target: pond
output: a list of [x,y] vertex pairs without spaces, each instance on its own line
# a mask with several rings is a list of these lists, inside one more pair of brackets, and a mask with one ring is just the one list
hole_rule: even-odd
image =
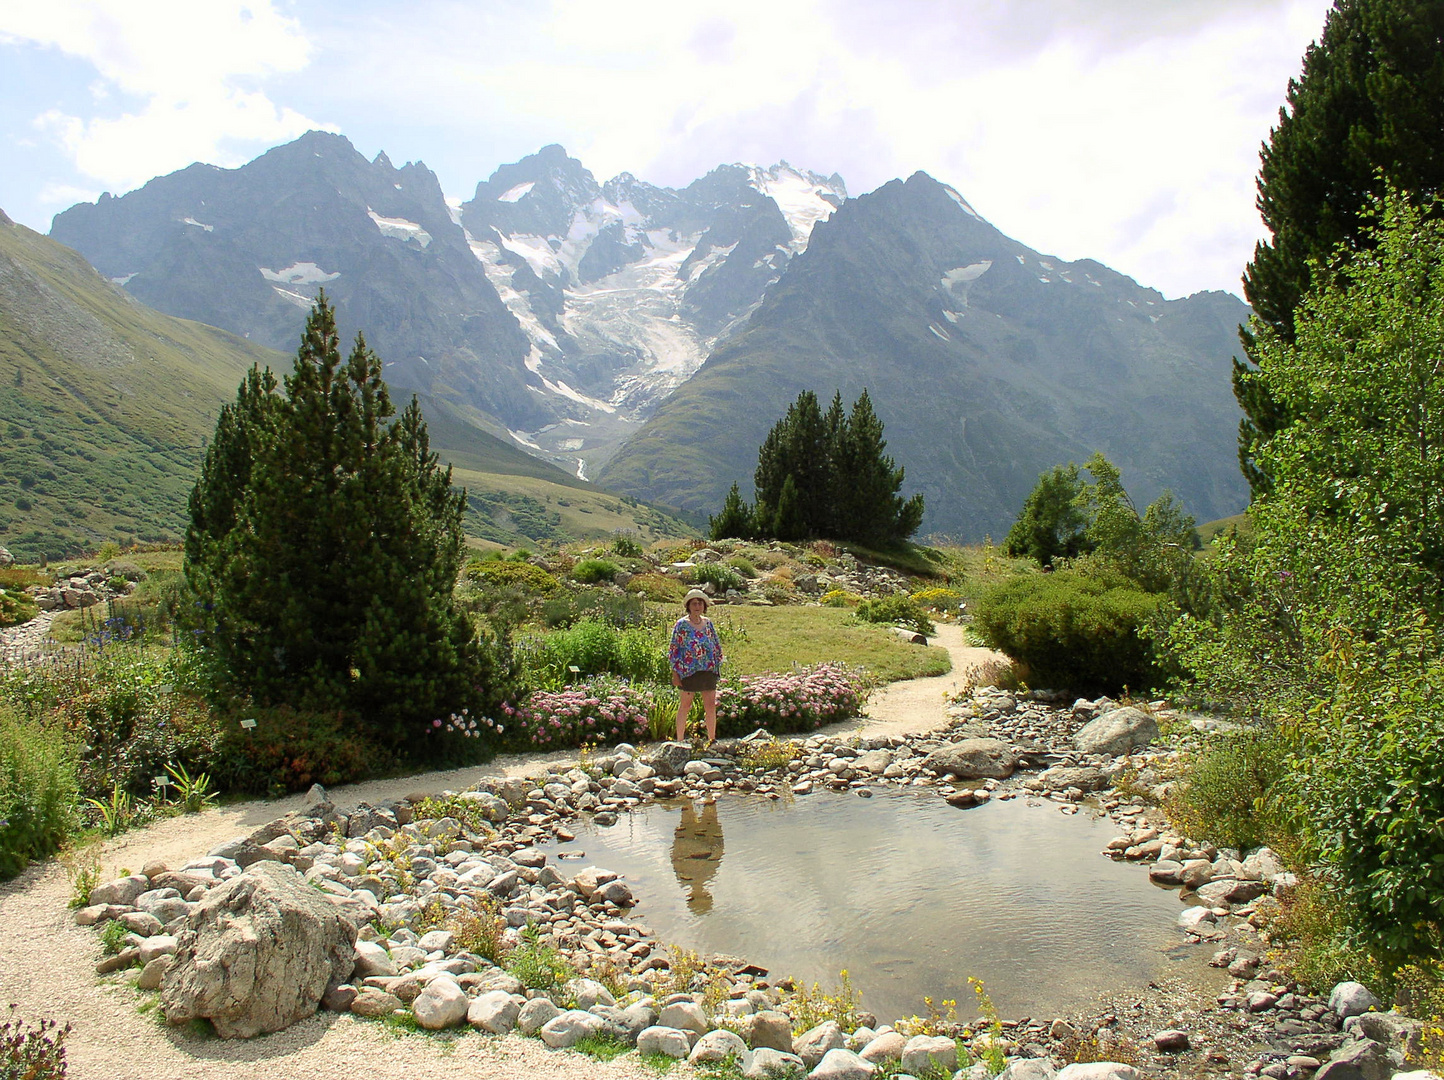
[[664,940],[700,952],[733,954],[769,969],[773,982],[787,975],[832,988],[843,967],[880,1021],[925,1012],[922,997],[957,1000],[961,1017],[976,1013],[968,976],[981,977],[1004,1018],[1059,1016],[1105,992],[1125,988],[1198,963],[1174,927],[1180,906],[1176,893],[1152,886],[1143,868],[1113,862],[1100,853],[1118,829],[1102,814],[1063,814],[1056,803],[1029,800],[995,801],[971,810],[954,809],[932,792],[896,791],[866,799],[843,793],[819,793],[782,802],[726,795],[710,806],[681,800],[645,805],[607,829],[579,823],[575,842],[545,845],[552,854],[586,852],[573,866],[598,865],[624,875],[639,901],[633,915]]

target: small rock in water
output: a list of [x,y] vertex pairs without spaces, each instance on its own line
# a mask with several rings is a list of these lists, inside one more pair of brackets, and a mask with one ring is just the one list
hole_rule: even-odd
[[1165,1052],[1176,1052],[1189,1049],[1190,1041],[1188,1033],[1177,1029],[1169,1029],[1156,1032],[1153,1036],[1154,1043],[1158,1050]]

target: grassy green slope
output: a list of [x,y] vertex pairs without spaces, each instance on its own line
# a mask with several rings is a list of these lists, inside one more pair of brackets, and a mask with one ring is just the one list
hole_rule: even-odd
[[[93,550],[104,540],[175,540],[183,527],[185,502],[220,406],[233,398],[243,372],[254,362],[284,371],[290,358],[209,326],[167,316],[142,305],[101,276],[79,254],[0,216],[0,542],[21,559],[58,558]],[[690,533],[688,524],[656,508],[601,491],[485,432],[462,411],[437,399],[422,402],[435,449],[455,467],[455,481],[471,492],[467,529],[473,535],[509,544],[598,537],[623,529],[649,538]]]

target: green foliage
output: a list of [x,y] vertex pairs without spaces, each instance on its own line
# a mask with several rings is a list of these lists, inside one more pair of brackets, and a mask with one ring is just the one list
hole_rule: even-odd
[[795,1034],[799,1034],[829,1020],[835,1021],[844,1032],[852,1032],[860,1025],[861,994],[851,985],[849,972],[845,969],[840,972],[838,986],[830,991],[815,982],[809,986],[800,982],[793,991],[785,996],[783,1003],[792,1019]]
[[113,787],[108,797],[103,799],[92,797],[85,799],[101,828],[107,836],[114,837],[132,826],[138,814],[133,797],[126,791],[118,786]]
[[913,601],[923,608],[937,614],[956,615],[965,596],[960,590],[942,587],[932,587],[918,590],[910,595]]
[[620,629],[588,616],[565,629],[521,639],[516,648],[523,683],[531,688],[554,689],[600,674],[613,674],[635,682],[669,682],[670,678],[666,657],[666,641],[660,627],[641,625]]
[[431,719],[469,706],[481,710],[497,695],[496,660],[476,636],[452,595],[461,557],[465,494],[451,492],[450,470],[440,467],[415,399],[395,421],[380,362],[359,334],[348,360],[342,362],[332,310],[322,296],[311,313],[284,394],[277,394],[273,377],[252,368],[232,405],[223,409],[192,498],[186,544],[186,579],[198,598],[197,626],[236,690],[266,705],[350,710],[373,739],[407,756],[432,750],[421,734]]
[[1084,491],[1078,466],[1071,463],[1040,474],[1037,484],[1024,502],[1022,510],[1002,544],[1008,555],[1031,557],[1044,566],[1051,566],[1055,558],[1073,558],[1092,547],[1086,533],[1088,519],[1079,503]]
[[1076,567],[1119,574],[1145,592],[1171,595],[1185,610],[1198,605],[1194,552],[1199,546],[1194,520],[1170,493],[1166,491],[1140,515],[1122,484],[1120,471],[1099,452],[1085,466],[1093,479],[1082,486],[1079,502],[1088,522],[1085,530],[1090,553],[1075,563]]
[[73,739],[59,726],[25,718],[0,704],[0,879],[12,878],[31,860],[51,856],[68,840],[76,826],[79,797],[77,774],[78,747]]
[[41,1020],[33,1026],[22,1022],[16,1015],[16,1004],[10,1004],[8,1017],[0,1025],[0,1076],[7,1080],[64,1080],[67,1070],[65,1043],[72,1030],[69,1023],[62,1025],[52,1020]]
[[1051,574],[1026,576],[1008,581],[985,594],[978,606],[974,626],[990,645],[1028,666],[1036,686],[1117,692],[1126,687],[1151,687],[1157,675],[1152,650],[1140,632],[1159,609],[1160,596],[1144,592],[1123,578],[1060,571]]
[[596,584],[600,582],[611,582],[619,571],[618,565],[610,560],[598,558],[586,558],[577,562],[571,571],[571,575],[573,579],[584,584]]
[[1277,785],[1288,775],[1288,756],[1292,748],[1282,732],[1271,725],[1260,729],[1250,729],[1213,735],[1184,761],[1184,780],[1176,796],[1166,805],[1170,819],[1183,835],[1243,850],[1276,840],[1287,825],[1277,820],[1282,792]]
[[715,516],[709,517],[709,537],[714,540],[730,538],[750,539],[755,535],[756,527],[752,511],[741,497],[738,483],[734,481],[719,513]]
[[[734,486],[719,518],[714,520],[714,537],[761,535],[789,542],[827,536],[882,547],[896,546],[917,531],[923,516],[923,497],[919,494],[905,500],[898,495],[905,473],[884,451],[883,429],[865,389],[846,415],[838,393],[825,416],[821,413],[815,393],[805,390],[767,436],[759,450],[754,482],[756,506],[749,511]],[[730,531],[715,531],[724,521]]]
[[102,951],[104,955],[111,956],[117,955],[124,947],[129,931],[117,920],[112,919],[105,922],[101,929],[99,937]]
[[[327,787],[360,781],[395,766],[387,748],[370,742],[357,719],[343,712],[300,709],[281,705],[270,707],[248,706],[218,714],[217,722],[221,735],[210,773],[223,791],[272,795],[306,790],[315,782]],[[469,750],[475,759],[485,755],[485,748],[467,746],[466,742],[446,742],[462,762]],[[242,727],[241,720],[256,720],[255,727]]]
[[925,608],[913,597],[903,594],[861,601],[854,613],[859,620],[875,623],[883,623],[909,627],[920,633],[930,636],[937,631]]
[[627,536],[619,536],[613,541],[612,549],[615,554],[624,558],[641,558],[643,554],[643,547],[634,539]]
[[488,894],[477,894],[478,910],[459,914],[451,924],[458,946],[462,949],[496,964],[502,963],[506,953],[505,941],[506,921],[499,911],[500,904]]
[[646,620],[646,609],[641,599],[632,594],[620,594],[613,589],[565,589],[544,601],[541,608],[542,623],[551,628],[571,626],[581,619],[591,619],[618,628],[637,626]]
[[578,1041],[572,1048],[577,1052],[601,1062],[607,1062],[627,1052],[629,1048],[626,1042],[614,1035],[605,1032],[600,1034],[588,1036]]
[[738,571],[745,579],[755,579],[758,575],[757,567],[748,559],[741,555],[734,555],[726,560],[727,565]]
[[0,585],[0,628],[21,624],[35,618],[40,611],[33,599],[23,593],[11,591]]
[[[1263,358],[1258,333],[1264,328],[1285,342],[1293,341],[1296,312],[1305,295],[1331,275],[1321,270],[1337,249],[1366,252],[1375,245],[1366,206],[1391,186],[1425,196],[1444,189],[1444,149],[1437,134],[1444,128],[1444,64],[1440,58],[1440,42],[1444,37],[1444,10],[1437,4],[1395,0],[1340,0],[1329,13],[1319,41],[1306,50],[1300,79],[1289,82],[1288,103],[1263,150],[1258,182],[1258,206],[1272,239],[1258,244],[1244,277],[1244,291],[1259,323],[1241,336],[1248,360],[1257,366]],[[1266,490],[1269,468],[1257,458],[1264,444],[1299,414],[1272,394],[1270,382],[1247,364],[1235,361],[1234,391],[1246,415],[1240,426],[1239,459],[1256,495]]]
[[549,991],[554,990],[573,977],[575,973],[558,951],[552,946],[542,943],[535,927],[530,926],[523,930],[521,942],[506,958],[504,967],[528,989]]
[[709,562],[697,563],[691,572],[692,584],[696,585],[711,584],[720,592],[731,590],[746,591],[747,581],[738,571],[721,563]]
[[473,561],[467,570],[467,576],[473,580],[497,586],[520,586],[529,593],[539,595],[551,595],[558,587],[557,579],[543,568],[528,562],[508,560]]

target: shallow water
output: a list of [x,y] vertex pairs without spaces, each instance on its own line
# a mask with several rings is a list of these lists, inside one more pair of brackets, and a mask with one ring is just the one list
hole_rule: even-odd
[[773,981],[787,975],[832,987],[845,966],[867,1009],[885,1020],[924,1011],[922,996],[957,1000],[961,1016],[975,1014],[968,976],[981,977],[1003,1017],[1053,1017],[1085,1004],[1101,992],[1139,986],[1191,960],[1174,926],[1180,906],[1176,893],[1152,887],[1143,868],[1113,862],[1099,853],[1118,829],[1104,817],[1061,814],[1056,803],[1014,800],[963,811],[949,807],[934,792],[894,791],[866,799],[847,793],[817,793],[783,803],[731,795],[708,807],[683,801],[650,804],[608,828],[580,825],[576,842],[547,846],[552,852],[586,852],[569,866],[599,865],[624,875],[639,901],[632,915],[666,941],[696,950],[740,956],[769,969]]

